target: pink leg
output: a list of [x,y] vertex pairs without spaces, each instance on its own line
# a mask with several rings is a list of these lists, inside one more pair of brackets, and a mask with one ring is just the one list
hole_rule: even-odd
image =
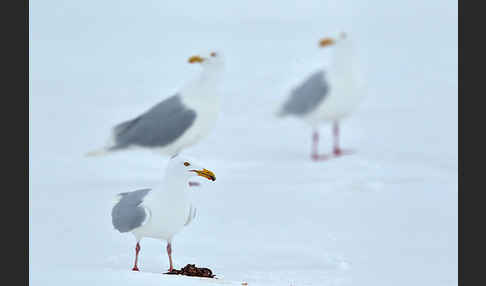
[[138,262],[138,255],[140,250],[140,246],[138,241],[137,240],[136,249],[135,247],[136,253],[136,255],[133,269],[131,270],[135,271],[139,271],[137,264]]
[[173,265],[172,258],[171,254],[172,254],[171,242],[169,241],[166,248],[169,259],[170,267],[169,266],[169,271],[170,273],[173,269]]
[[335,156],[339,156],[353,153],[353,151],[349,150],[344,150],[339,147],[339,122],[337,121],[336,120],[333,124],[334,145],[333,153]]
[[190,187],[196,186],[200,186],[200,183],[198,182],[191,182],[191,181],[188,183]]
[[319,135],[318,131],[314,130],[313,135],[313,142],[311,154],[311,159],[316,160],[318,159],[318,151]]
[[311,155],[311,159],[314,161],[325,160],[329,159],[329,156],[325,155],[319,155],[318,152],[319,138],[319,134],[317,130],[314,130],[313,135],[313,142]]
[[339,124],[336,120],[333,124],[334,145],[334,149],[333,151],[334,155],[338,156],[342,154],[342,151],[339,146]]

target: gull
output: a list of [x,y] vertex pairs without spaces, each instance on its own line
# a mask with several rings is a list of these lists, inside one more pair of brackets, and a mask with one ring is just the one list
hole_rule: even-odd
[[331,155],[319,155],[318,151],[319,137],[318,128],[320,124],[331,121],[333,124],[333,133],[334,137],[333,156],[338,156],[351,153],[350,151],[341,149],[339,143],[339,125],[341,121],[352,113],[361,101],[363,94],[359,80],[356,73],[356,65],[353,56],[353,46],[351,40],[347,34],[341,33],[338,37],[332,38],[328,37],[324,38],[319,41],[319,47],[335,46],[333,61],[328,73],[323,70],[319,70],[313,73],[291,91],[290,95],[281,107],[277,114],[279,117],[294,116],[301,119],[313,128],[313,144],[311,152],[311,159],[316,161],[328,159],[332,157]]
[[139,271],[138,265],[138,255],[141,249],[140,244],[140,240],[145,237],[157,239],[167,242],[166,250],[169,258],[169,272],[173,271],[172,252],[172,242],[174,235],[181,231],[185,225],[186,226],[193,221],[196,215],[196,209],[190,199],[189,192],[188,179],[193,176],[200,176],[212,181],[216,180],[215,174],[211,171],[201,167],[192,160],[176,155],[170,159],[167,167],[163,183],[159,187],[152,189],[142,189],[130,192],[126,192],[118,194],[111,213],[113,227],[121,233],[131,232],[136,239],[135,256],[133,271]]
[[219,115],[221,101],[219,88],[224,68],[224,60],[221,52],[212,52],[205,56],[196,55],[189,58],[188,62],[192,64],[199,63],[202,67],[202,72],[196,79],[187,83],[180,91],[165,99],[137,117],[114,126],[107,145],[100,149],[89,152],[85,155],[90,156],[103,155],[117,151],[138,148],[148,149],[164,155],[171,156],[180,152],[185,148],[192,146],[208,135],[215,124]]

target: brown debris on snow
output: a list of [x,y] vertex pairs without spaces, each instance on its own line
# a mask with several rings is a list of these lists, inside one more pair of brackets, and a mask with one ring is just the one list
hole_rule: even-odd
[[167,274],[171,274],[182,275],[199,277],[214,278],[215,276],[209,268],[201,268],[197,267],[193,264],[187,264],[187,265],[179,270],[175,269],[174,269],[170,272],[164,273]]

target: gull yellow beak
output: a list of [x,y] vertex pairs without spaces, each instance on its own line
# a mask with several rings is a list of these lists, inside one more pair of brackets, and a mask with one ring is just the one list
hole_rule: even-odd
[[208,179],[208,180],[215,181],[216,179],[215,175],[212,171],[205,169],[201,170],[190,170],[193,172],[197,173],[197,175]]
[[194,56],[191,56],[188,60],[188,62],[192,64],[193,63],[202,63],[204,60],[205,59],[197,55]]
[[324,47],[329,46],[335,44],[335,40],[331,38],[324,38],[319,41],[319,45],[320,47]]

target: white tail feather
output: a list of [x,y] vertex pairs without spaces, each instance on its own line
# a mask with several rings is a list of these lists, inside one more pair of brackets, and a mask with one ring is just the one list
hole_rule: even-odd
[[100,149],[91,151],[85,154],[86,157],[91,157],[104,155],[108,153],[109,152],[106,148],[102,148]]

